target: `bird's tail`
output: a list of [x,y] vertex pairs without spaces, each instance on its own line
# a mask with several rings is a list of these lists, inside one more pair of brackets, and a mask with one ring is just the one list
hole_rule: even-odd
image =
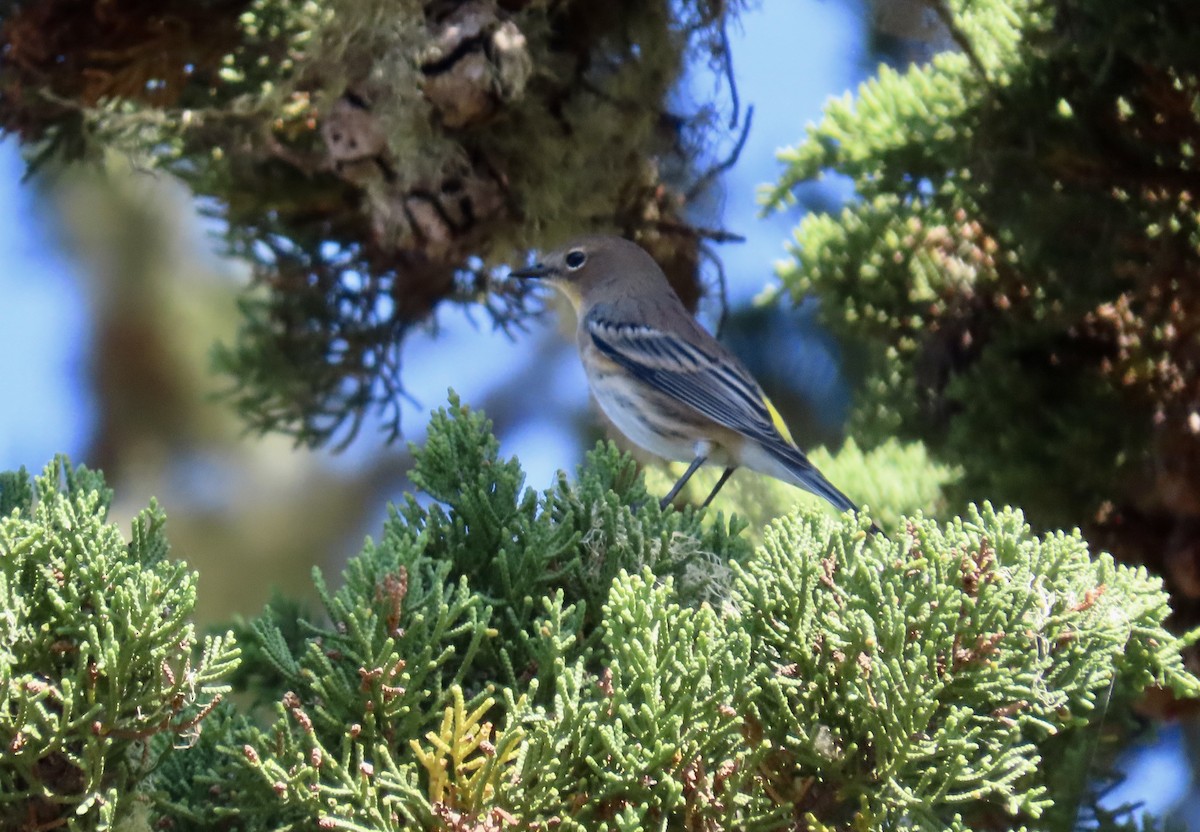
[[794,484],[825,499],[840,511],[851,510],[858,513],[858,506],[830,482],[808,459],[800,450],[789,443],[778,441],[762,443],[762,447],[772,459],[784,468]]

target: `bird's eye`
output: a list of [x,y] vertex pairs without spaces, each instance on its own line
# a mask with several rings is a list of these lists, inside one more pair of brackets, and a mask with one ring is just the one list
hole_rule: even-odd
[[570,270],[576,270],[583,266],[587,258],[586,253],[581,250],[577,249],[571,251],[566,255],[565,262],[567,266]]

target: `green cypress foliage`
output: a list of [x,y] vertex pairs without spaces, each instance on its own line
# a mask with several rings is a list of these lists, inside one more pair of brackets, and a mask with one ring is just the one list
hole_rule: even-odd
[[1197,443],[1195,403],[1200,384],[1195,355],[1200,238],[1195,204],[1200,8],[1190,0],[1125,3],[1108,0],[949,0],[940,4],[957,48],[901,70],[884,67],[853,94],[832,101],[801,143],[780,155],[786,171],[765,199],[772,209],[789,203],[795,186],[832,173],[851,177],[859,198],[839,213],[813,213],[800,222],[783,280],[793,295],[817,294],[827,318],[854,343],[874,343],[873,363],[851,432],[872,444],[888,436],[924,440],[939,459],[963,469],[958,494],[1021,504],[1041,529],[1076,525],[1137,558],[1152,558],[1171,528],[1195,515]]
[[[1078,534],[1034,538],[1019,512],[984,507],[944,526],[922,519],[910,520],[902,540],[886,545],[847,533],[826,517],[793,515],[770,528],[765,544],[737,574],[734,596],[764,672],[754,711],[786,774],[804,773],[779,788],[824,824],[854,823],[865,828],[1014,828],[1022,822],[1037,826],[1056,813],[1059,828],[1069,828],[1092,761],[1079,758],[1068,779],[1053,780],[1064,743],[1085,748],[1103,720],[1120,724],[1128,713],[1128,697],[1154,683],[1193,696],[1197,683],[1181,666],[1177,641],[1170,647],[1138,636],[1144,624],[1169,614],[1160,581],[1143,571],[1116,565],[1108,554],[1092,559]],[[996,827],[996,812],[1009,819]]]
[[[74,820],[77,828],[169,826],[177,830],[486,830],[1065,829],[1096,804],[1092,784],[1107,776],[1115,737],[1128,736],[1132,701],[1150,685],[1196,697],[1200,682],[1183,668],[1179,651],[1197,636],[1173,637],[1162,625],[1170,611],[1160,581],[1089,550],[1078,534],[1035,537],[1018,512],[985,506],[949,523],[909,516],[891,538],[868,534],[859,521],[801,508],[771,524],[757,549],[746,544],[741,522],[690,510],[660,512],[629,458],[601,444],[575,476],[539,493],[526,489],[518,462],[501,458],[487,419],[453,399],[434,419],[412,475],[433,502],[408,497],[332,588],[318,572],[319,616],[282,600],[242,631],[257,668],[234,678],[269,709],[241,712],[229,701],[209,710],[212,680],[234,662],[228,640],[214,640],[192,674],[174,673],[209,691],[160,701],[127,684],[129,719],[146,719],[167,738],[207,716],[193,741],[114,745],[103,774],[106,793]],[[128,548],[104,521],[98,478],[73,471],[86,490],[62,489],[54,467],[33,489],[19,474],[0,481],[0,499],[18,508],[0,526],[6,591],[28,587],[7,609],[54,608],[60,624],[22,629],[0,644],[6,677],[19,661],[37,679],[89,672],[74,656],[50,648],[73,627],[90,626],[101,656],[152,632],[170,632],[172,667],[182,667],[191,644],[176,625],[191,607],[176,593],[168,610],[155,607],[156,628],[96,629],[91,611],[50,601],[63,591],[50,564],[92,553],[76,588],[104,573],[107,603],[115,608],[132,586],[191,593],[180,566],[165,586],[161,516],[151,509]],[[6,785],[45,768],[33,762],[79,747],[72,760],[90,761],[94,718],[64,721],[47,705],[41,717],[59,732],[38,758],[0,758]],[[13,683],[3,720],[49,703],[25,683]],[[5,793],[10,819],[47,799],[28,789]],[[162,647],[155,660],[141,671],[161,674]],[[121,568],[101,554],[122,553]],[[1128,828],[1107,817],[1100,828]],[[0,741],[14,742],[9,722]]]
[[67,822],[79,828],[106,829],[139,811],[135,791],[171,745],[191,742],[227,688],[220,682],[238,663],[238,650],[230,634],[198,640],[189,619],[195,600],[197,576],[181,562],[168,559],[162,511],[154,503],[136,518],[128,544],[106,516],[111,494],[98,474],[58,459],[33,481],[24,471],[0,475],[0,651],[0,827],[50,829]]

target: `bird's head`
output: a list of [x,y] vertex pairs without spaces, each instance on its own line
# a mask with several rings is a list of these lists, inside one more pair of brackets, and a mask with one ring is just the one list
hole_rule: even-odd
[[558,249],[545,253],[539,261],[528,267],[511,271],[510,277],[541,279],[561,290],[577,310],[587,303],[625,294],[669,290],[665,276],[653,258],[635,243],[616,236],[593,235],[576,238]]

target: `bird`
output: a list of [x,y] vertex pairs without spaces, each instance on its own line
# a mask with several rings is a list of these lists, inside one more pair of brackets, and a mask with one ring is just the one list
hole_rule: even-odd
[[511,278],[540,280],[559,290],[577,311],[577,345],[591,392],[604,414],[632,443],[661,458],[691,464],[659,504],[664,511],[695,472],[704,464],[723,466],[723,473],[701,507],[707,507],[737,468],[744,467],[792,484],[823,498],[840,511],[858,512],[858,507],[810,462],[792,439],[786,424],[746,367],[690,314],[653,258],[635,242],[616,236],[590,235],[575,238],[529,266],[510,271]]

